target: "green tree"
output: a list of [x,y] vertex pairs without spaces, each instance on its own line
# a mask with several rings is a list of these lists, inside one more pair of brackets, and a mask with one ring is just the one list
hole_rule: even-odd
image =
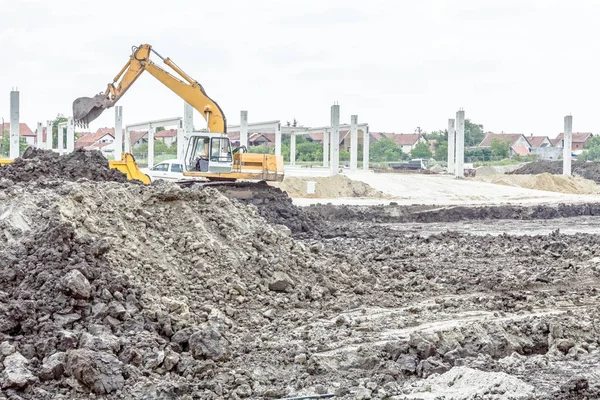
[[510,142],[498,139],[499,138],[494,138],[491,142],[490,146],[492,151],[492,155],[500,159],[504,159],[509,157],[510,153]]
[[435,160],[440,161],[447,161],[448,157],[448,142],[446,141],[441,141],[443,142],[439,142],[434,155]]
[[600,161],[600,136],[594,136],[585,144],[583,153],[578,157],[578,160],[583,161]]
[[[0,155],[5,158],[9,157],[10,149],[10,132],[5,129],[0,142]],[[22,155],[23,153],[29,146],[24,138],[20,137],[19,144],[19,155]]]
[[432,152],[428,143],[426,142],[419,142],[411,151],[411,157],[414,158],[431,158],[432,156]]
[[392,139],[388,138],[384,138],[370,145],[369,154],[369,160],[373,162],[399,161],[405,158],[404,157],[402,150]]
[[479,145],[486,135],[483,129],[483,125],[477,124],[472,123],[469,119],[465,119],[465,126],[464,130],[465,136],[465,146],[469,147],[471,146],[475,146]]
[[[58,146],[58,126],[60,123],[67,122],[68,118],[61,114],[57,114],[57,116],[52,123],[52,144],[53,148],[57,148]],[[63,135],[63,148],[66,148],[67,139],[66,135]]]

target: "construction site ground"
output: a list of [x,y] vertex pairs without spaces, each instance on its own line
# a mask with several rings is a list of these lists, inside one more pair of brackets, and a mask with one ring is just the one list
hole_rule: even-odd
[[[372,198],[293,198],[267,185],[258,185],[256,195],[237,198],[233,191],[159,183],[149,186],[122,181],[101,159],[85,158],[93,167],[85,177],[58,171],[79,171],[73,166],[85,157],[79,154],[52,161],[42,152],[0,172],[0,374],[0,399],[271,399],[323,395],[341,399],[600,399],[600,292],[600,204],[596,195],[571,195],[440,176],[355,173],[351,178],[370,185]],[[347,193],[353,183],[338,177],[336,193]]]

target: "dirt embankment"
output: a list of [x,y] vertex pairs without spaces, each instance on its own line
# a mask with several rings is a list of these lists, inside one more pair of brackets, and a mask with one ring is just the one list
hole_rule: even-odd
[[[539,161],[524,165],[524,166],[507,174],[513,174],[520,175],[525,174],[534,175],[546,173],[557,175],[563,174],[563,166],[562,161]],[[582,162],[572,161],[572,172],[574,176],[578,176],[595,182],[600,183],[600,162]]]
[[[286,177],[284,181],[278,184],[273,185],[288,193],[290,197],[317,198],[344,198],[359,197],[382,198],[387,196],[383,193],[374,189],[364,182],[353,180],[344,175],[338,175],[328,177]],[[311,181],[315,183],[314,193],[308,193],[308,188],[307,184]]]
[[53,151],[38,149],[31,147],[25,151],[23,155],[0,169],[0,179],[4,178],[14,182],[30,182],[42,180],[48,182],[53,180],[70,181],[76,181],[80,179],[85,179],[95,181],[104,181],[127,182],[127,176],[118,170],[109,167],[108,161],[99,151],[84,151],[80,149],[62,156]]
[[571,194],[600,194],[600,186],[593,181],[577,176],[573,176],[553,175],[549,173],[544,173],[535,175],[502,175],[477,177],[473,180],[503,185],[520,187],[537,190],[548,191]]

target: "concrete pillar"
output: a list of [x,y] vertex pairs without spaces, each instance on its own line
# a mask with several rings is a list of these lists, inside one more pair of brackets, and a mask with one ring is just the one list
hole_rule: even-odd
[[20,154],[19,150],[20,134],[20,123],[19,119],[20,115],[19,110],[19,92],[14,90],[10,92],[10,130],[9,153],[9,159],[13,159],[18,158]]
[[358,115],[351,115],[351,129],[350,138],[351,142],[350,155],[350,168],[353,173],[357,170],[358,144],[358,129],[357,125],[358,121]]
[[131,138],[130,131],[127,127],[125,130],[125,137],[123,147],[123,152],[126,153],[130,153],[132,152],[131,145]]
[[456,113],[456,147],[455,152],[456,156],[455,167],[455,178],[464,178],[464,139],[465,113],[462,109]]
[[74,150],[75,134],[75,128],[74,119],[71,117],[69,117],[67,123],[66,132],[67,136],[66,145],[66,152],[71,154]]
[[455,123],[455,119],[448,119],[448,152],[447,171],[452,174],[454,173],[455,161],[456,157],[455,146],[456,138]]
[[152,124],[149,124],[148,127],[148,168],[152,167],[154,164],[154,128]]
[[42,122],[38,122],[37,124],[36,137],[36,142],[35,147],[40,149],[43,148],[43,126]]
[[114,161],[122,161],[123,145],[123,121],[122,106],[115,106],[115,127],[114,152]]
[[370,135],[368,131],[368,126],[363,127],[363,170],[368,170],[369,168],[369,160],[370,140]]
[[48,150],[52,150],[53,146],[53,121],[49,120],[48,120],[46,124],[46,149]]
[[181,161],[184,160],[185,156],[185,130],[182,126],[177,128],[177,159]]
[[248,116],[247,111],[241,111],[240,120],[240,147],[244,145],[247,149],[248,147]]
[[293,131],[291,134],[290,145],[290,165],[294,166],[296,164],[295,160],[296,156],[296,135]]
[[66,126],[66,123],[60,123],[58,126],[58,134],[57,149],[59,154],[62,155],[64,154],[64,130]]
[[323,167],[328,167],[329,165],[329,133],[327,129],[324,129],[323,134],[323,139],[322,144],[323,142]]
[[340,109],[339,105],[331,105],[331,123],[330,150],[330,173],[332,176],[338,174],[339,168],[339,131]]
[[277,156],[281,156],[281,142],[282,138],[281,129],[281,125],[278,121],[276,128],[275,137],[275,155]]
[[181,144],[178,136],[178,155],[181,150],[181,154],[185,154],[185,150],[187,147],[190,135],[194,131],[193,118],[193,107],[185,101],[184,103],[184,107],[183,130],[183,140],[181,140]]
[[572,153],[572,116],[564,116],[564,136],[563,141],[564,145],[563,150],[563,175],[572,175],[571,167],[572,159],[571,161]]

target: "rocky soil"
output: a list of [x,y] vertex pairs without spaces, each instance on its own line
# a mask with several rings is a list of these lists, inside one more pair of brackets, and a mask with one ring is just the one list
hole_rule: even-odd
[[600,397],[599,330],[600,234],[563,235],[558,230],[549,235],[474,235],[461,231],[427,234],[402,229],[403,221],[428,223],[463,219],[532,218],[583,215],[592,218],[600,212],[598,205],[485,209],[414,207],[322,208],[297,209],[277,190],[244,200],[224,190],[185,188],[166,183],[153,186],[98,180],[71,181],[41,176],[23,183],[5,178],[0,197],[0,378],[0,399],[260,399],[322,394],[348,399],[591,399]]

